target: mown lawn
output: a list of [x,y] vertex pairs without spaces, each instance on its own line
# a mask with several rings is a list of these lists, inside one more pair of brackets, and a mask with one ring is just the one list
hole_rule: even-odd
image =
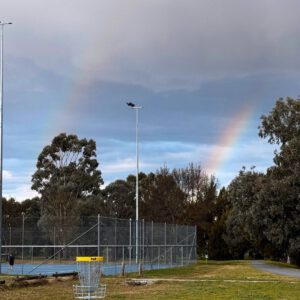
[[[251,267],[247,261],[232,261],[228,262],[210,262],[207,264],[200,262],[196,265],[188,267],[145,272],[144,277],[153,280],[153,284],[142,286],[129,286],[125,284],[125,281],[137,275],[133,274],[125,278],[115,277],[107,277],[102,279],[102,282],[108,286],[106,299],[137,299],[141,300],[156,299],[166,300],[181,299],[214,299],[218,300],[225,299],[253,299],[257,300],[282,299],[300,299],[300,281],[292,278],[264,273]],[[62,281],[34,287],[8,289],[0,291],[0,299],[11,299],[34,300],[55,299],[59,300],[68,299],[73,299],[72,285],[78,283],[73,281]]]

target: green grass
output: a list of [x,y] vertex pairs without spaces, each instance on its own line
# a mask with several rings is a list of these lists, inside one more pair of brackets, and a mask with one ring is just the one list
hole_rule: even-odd
[[[142,286],[129,286],[125,284],[125,280],[139,276],[132,274],[125,278],[115,277],[106,277],[101,280],[108,287],[106,299],[128,299],[151,300],[155,299],[162,300],[184,299],[199,300],[210,299],[214,300],[251,299],[259,300],[284,299],[300,299],[300,281],[296,279],[261,272],[252,267],[248,261],[237,261],[221,262],[211,261],[207,264],[201,262],[192,266],[179,268],[150,271],[145,272],[143,277],[155,280],[154,284]],[[39,300],[51,299],[56,300],[73,299],[72,285],[77,283],[70,281],[57,282],[46,285],[27,288],[7,289],[0,292],[0,300],[8,299]]]

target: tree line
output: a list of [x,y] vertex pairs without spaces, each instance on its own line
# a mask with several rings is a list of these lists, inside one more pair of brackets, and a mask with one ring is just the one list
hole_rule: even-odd
[[[257,172],[254,167],[249,170],[243,168],[227,187],[219,189],[217,178],[207,175],[200,164],[189,163],[185,168],[169,169],[166,165],[155,172],[139,174],[139,217],[147,221],[162,222],[192,225],[197,225],[198,254],[208,254],[210,258],[225,259],[251,257],[256,258],[270,258],[278,260],[289,260],[300,265],[300,99],[287,98],[278,100],[270,113],[262,116],[258,134],[262,138],[267,139],[269,143],[278,145],[278,149],[274,152],[274,165],[269,167],[265,173]],[[37,160],[36,170],[32,177],[32,187],[41,196],[18,203],[13,199],[3,199],[3,210],[4,222],[12,222],[22,211],[38,220],[33,225],[44,229],[50,224],[54,224],[60,229],[58,238],[63,245],[70,238],[64,228],[74,225],[74,217],[82,218],[99,214],[119,218],[135,218],[135,175],[130,175],[125,179],[119,179],[102,188],[103,182],[96,155],[96,144],[94,140],[80,139],[75,135],[62,133],[53,139],[52,143],[43,149]]]

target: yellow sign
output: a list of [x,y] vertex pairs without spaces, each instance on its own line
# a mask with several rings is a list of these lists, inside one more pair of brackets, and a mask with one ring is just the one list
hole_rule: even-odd
[[76,262],[88,262],[99,261],[103,261],[103,257],[101,256],[98,256],[94,257],[76,257]]

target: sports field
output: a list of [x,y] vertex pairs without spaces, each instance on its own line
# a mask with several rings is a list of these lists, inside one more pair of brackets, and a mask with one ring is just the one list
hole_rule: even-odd
[[[235,299],[261,299],[265,300],[274,299],[300,299],[300,280],[296,278],[271,274],[261,271],[254,267],[247,261],[212,262],[207,263],[201,262],[192,266],[173,269],[168,269],[145,272],[143,278],[147,278],[148,284],[140,286],[132,286],[125,283],[138,275],[136,274],[130,274],[125,277],[107,276],[102,279],[102,283],[107,284],[107,295],[106,299],[139,299],[143,300],[158,299],[166,300],[181,299],[216,299],[220,300]],[[44,284],[32,287],[15,288],[9,287],[0,290],[0,299],[20,299],[24,300],[45,299],[55,299],[60,300],[73,299],[72,285],[79,282],[72,280],[54,280],[51,282],[44,282]],[[13,278],[1,276],[1,279],[5,279],[9,283]]]

